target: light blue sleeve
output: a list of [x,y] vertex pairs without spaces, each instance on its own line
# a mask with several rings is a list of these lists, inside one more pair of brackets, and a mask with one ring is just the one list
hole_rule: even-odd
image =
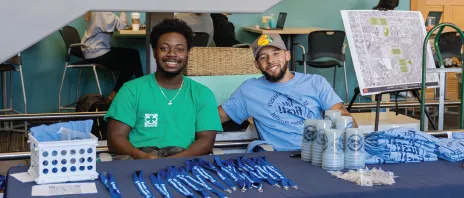
[[319,83],[320,88],[319,99],[320,104],[323,110],[328,110],[333,106],[338,103],[343,102],[340,98],[334,91],[332,87],[323,76],[319,76],[320,79],[318,85]]
[[249,115],[246,106],[246,101],[241,89],[242,86],[241,86],[237,88],[229,99],[221,105],[227,115],[235,122],[239,124],[240,124],[247,119],[248,119]]
[[127,18],[125,13],[121,13],[121,17],[119,17],[115,14],[110,12],[96,12],[98,13],[97,17],[98,16],[99,27],[101,28],[103,32],[114,32],[115,30],[119,30],[124,29],[127,24]]

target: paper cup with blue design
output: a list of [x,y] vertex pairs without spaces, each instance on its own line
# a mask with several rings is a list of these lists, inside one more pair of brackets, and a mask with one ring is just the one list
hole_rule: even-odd
[[323,156],[322,167],[327,170],[340,170],[344,168],[344,147],[343,134],[344,134],[343,130],[337,129],[326,129],[325,131],[325,135],[327,138],[327,146],[325,150],[323,152]]
[[341,111],[337,110],[326,110],[324,113],[324,120],[328,120],[332,121],[332,127],[330,128],[335,128],[335,123],[337,119],[341,116]]
[[329,120],[317,120],[316,123],[316,133],[312,146],[312,164],[316,166],[321,166],[322,164],[322,153],[326,146],[327,138],[324,133],[325,128],[326,129],[330,129],[333,123]]
[[364,136],[363,131],[357,128],[347,128],[345,134],[345,140],[346,138],[345,145],[345,168],[354,169],[359,169],[364,167],[365,165],[365,159],[364,155],[365,151],[364,142]]
[[338,129],[345,130],[347,128],[353,128],[353,121],[352,117],[348,116],[340,116],[335,122],[335,128]]
[[314,141],[316,137],[316,124],[317,120],[307,119],[309,120],[305,120],[304,124],[304,128],[302,140],[301,151],[301,158],[303,161],[307,161],[310,162],[312,157],[312,144]]

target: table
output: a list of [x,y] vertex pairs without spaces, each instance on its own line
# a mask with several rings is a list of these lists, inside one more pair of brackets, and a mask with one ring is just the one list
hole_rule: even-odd
[[120,31],[116,31],[114,35],[116,37],[138,37],[145,38],[146,36],[146,30],[132,31],[134,30],[118,30]]
[[[418,163],[378,165],[368,167],[380,167],[385,170],[392,171],[398,176],[394,185],[389,186],[362,187],[351,182],[335,178],[321,168],[313,166],[296,158],[288,157],[293,152],[263,152],[257,153],[245,154],[245,157],[256,156],[266,156],[270,162],[284,174],[298,185],[299,190],[291,189],[287,191],[264,184],[262,193],[255,190],[249,190],[244,193],[236,191],[229,195],[233,197],[347,197],[374,197],[378,198],[405,197],[463,197],[464,179],[464,169],[461,162],[454,163],[441,161]],[[133,170],[145,170],[145,180],[152,193],[157,197],[162,197],[152,185],[147,174],[157,171],[170,165],[183,165],[187,158],[180,158],[176,159],[141,160],[102,162],[97,165],[97,171],[111,171],[124,197],[142,197],[132,181]],[[36,183],[22,183],[9,175],[15,173],[27,171],[27,167],[14,167],[9,170],[7,178],[7,188],[5,192],[6,198],[12,198],[19,197],[23,198],[30,197],[32,186]],[[98,192],[97,194],[91,194],[75,196],[59,196],[62,197],[84,197],[88,198],[99,197],[111,197],[100,181],[95,180]],[[221,159],[235,158],[241,154],[220,155]],[[176,197],[183,197],[170,186],[169,191]],[[202,156],[202,158],[212,161],[212,156]]]
[[275,30],[265,29],[254,27],[242,27],[243,30],[246,31],[254,33],[265,34],[279,34],[284,36],[286,41],[286,45],[291,54],[291,60],[288,65],[290,71],[296,71],[296,66],[294,65],[295,59],[294,50],[294,46],[293,44],[296,36],[299,35],[306,35],[314,31],[323,30],[329,30],[327,29],[316,27],[285,27],[281,30]]
[[[394,128],[392,127],[397,127],[414,128],[418,130],[420,129],[420,120],[416,119],[400,114],[396,115],[396,112],[380,112],[379,121],[379,131]],[[369,133],[374,131],[375,119],[375,112],[370,112],[366,113],[350,113],[355,120],[361,130],[365,133]]]

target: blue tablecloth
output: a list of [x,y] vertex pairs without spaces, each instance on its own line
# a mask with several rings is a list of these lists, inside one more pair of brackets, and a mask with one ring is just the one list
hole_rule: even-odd
[[[385,170],[392,171],[398,176],[394,185],[388,186],[362,187],[351,182],[335,178],[321,168],[313,166],[296,158],[289,158],[290,152],[264,152],[260,153],[243,154],[246,156],[267,156],[269,161],[299,186],[298,190],[292,189],[287,191],[264,184],[262,193],[255,190],[249,190],[244,193],[238,191],[231,193],[229,197],[339,197],[347,198],[352,197],[374,197],[378,198],[405,197],[418,197],[422,198],[431,197],[464,197],[464,169],[461,162],[453,163],[441,160],[433,162],[375,165],[369,167],[380,167]],[[102,162],[97,164],[97,171],[109,171],[114,174],[116,181],[124,196],[133,198],[142,197],[132,181],[133,170],[144,170],[147,184],[156,197],[162,197],[151,184],[147,174],[163,169],[170,165],[184,165],[185,159],[177,159],[141,160]],[[9,170],[7,179],[7,188],[5,192],[6,198],[22,198],[31,197],[31,190],[35,182],[22,183],[9,175],[15,173],[27,171],[27,167],[14,167]],[[91,194],[58,197],[84,197],[88,198],[99,197],[103,198],[111,196],[99,180],[95,180],[98,192],[97,194]],[[235,158],[241,154],[230,154],[219,156],[223,159]],[[203,156],[202,158],[212,161],[212,156]],[[170,192],[176,193],[170,185]],[[173,197],[182,197],[179,193]]]

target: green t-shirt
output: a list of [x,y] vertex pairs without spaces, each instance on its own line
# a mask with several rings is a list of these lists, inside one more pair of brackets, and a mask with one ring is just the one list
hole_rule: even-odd
[[[117,120],[126,124],[132,129],[129,135],[129,140],[135,148],[151,146],[156,146],[160,148],[168,146],[175,146],[182,147],[186,149],[195,141],[195,133],[208,130],[217,131],[222,131],[222,126],[220,120],[214,95],[210,89],[203,85],[185,76],[183,86],[176,98],[172,101],[172,105],[168,105],[168,101],[172,99],[177,93],[179,89],[173,90],[165,89],[159,86],[155,78],[153,73],[136,79],[126,83],[118,92],[105,116],[105,121],[109,118]],[[162,89],[166,97],[161,93],[160,88]]]

